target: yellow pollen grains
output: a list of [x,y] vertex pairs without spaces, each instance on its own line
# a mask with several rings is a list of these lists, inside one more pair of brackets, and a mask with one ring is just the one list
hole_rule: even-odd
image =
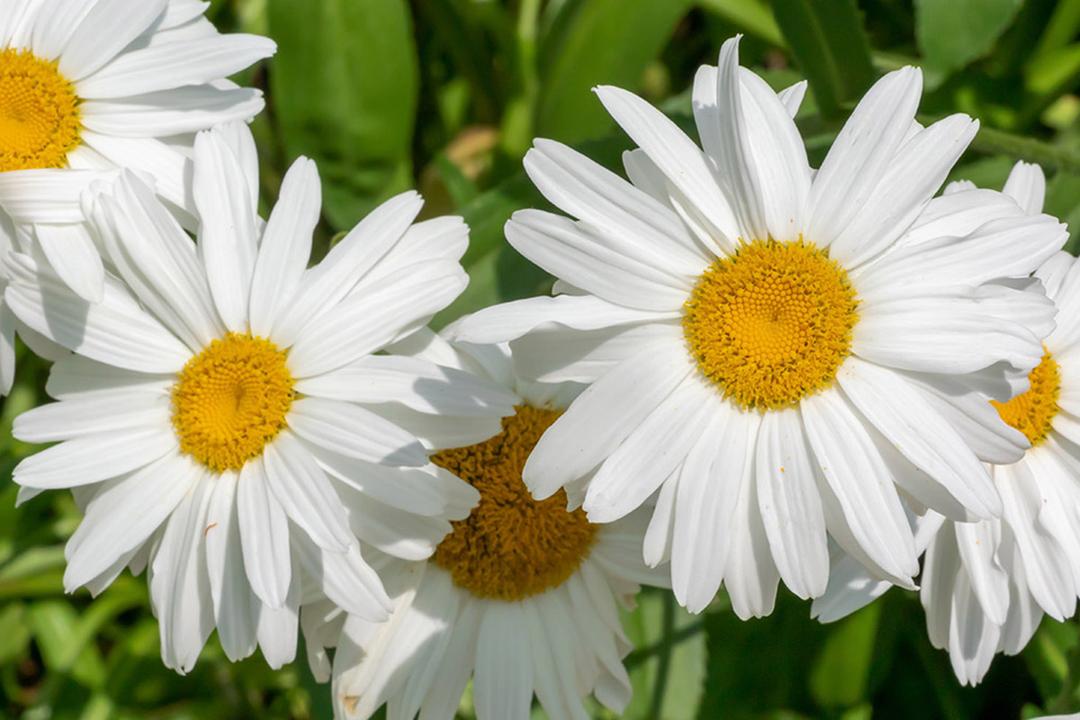
[[735,255],[715,261],[700,277],[684,307],[683,326],[685,339],[701,373],[711,380],[725,396],[743,408],[761,411],[795,406],[801,399],[830,385],[844,359],[849,355],[853,328],[856,324],[858,302],[845,270],[822,250],[801,240],[784,244],[771,240],[758,240],[742,245]]
[[67,154],[79,145],[81,125],[77,98],[73,85],[59,73],[56,61],[43,61],[27,51],[7,49],[0,51],[0,171],[27,169],[67,167]]
[[1003,421],[1025,435],[1033,447],[1044,441],[1052,429],[1053,421],[1059,410],[1058,401],[1060,389],[1060,373],[1058,364],[1046,349],[1039,364],[1029,373],[1030,389],[1004,403],[993,400],[989,401],[997,410]]
[[270,341],[244,334],[230,333],[216,340],[186,364],[172,390],[172,422],[182,450],[213,471],[239,470],[249,460],[259,455],[263,449],[286,425],[285,419],[294,397],[293,380],[286,366],[286,355]]
[[434,463],[454,473],[479,491],[481,499],[468,518],[452,523],[453,530],[439,545],[433,557],[435,563],[449,572],[455,584],[478,597],[508,601],[521,600],[560,585],[577,570],[593,543],[596,526],[589,523],[581,509],[566,511],[567,498],[563,489],[544,501],[534,500],[522,480],[522,471],[530,453],[542,434],[562,412],[523,405],[516,408],[516,415],[502,419],[502,433],[482,443],[439,452],[431,458]]

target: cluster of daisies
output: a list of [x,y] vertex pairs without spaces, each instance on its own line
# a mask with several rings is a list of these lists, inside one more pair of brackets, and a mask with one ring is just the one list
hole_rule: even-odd
[[259,217],[258,153],[245,123],[264,107],[260,93],[224,79],[275,52],[266,38],[218,34],[199,0],[10,0],[0,20],[0,391],[13,384],[15,336],[52,364],[46,390],[55,401],[18,416],[13,433],[26,442],[48,444],[13,471],[21,503],[46,490],[69,489],[85,516],[66,547],[65,588],[101,593],[125,569],[146,573],[166,666],[188,672],[213,630],[233,661],[260,651],[273,668],[292,662],[302,636],[315,675],[329,681],[339,717],[452,718],[469,682],[480,720],[527,719],[535,697],[552,718],[584,718],[587,695],[618,712],[631,695],[619,614],[644,584],[667,586],[691,613],[706,609],[722,585],[740,618],[769,615],[781,581],[824,622],[846,616],[896,585],[920,591],[932,643],[947,650],[960,681],[978,683],[996,653],[1023,649],[1045,613],[1059,620],[1074,614],[1080,586],[1080,264],[1062,251],[1067,229],[1041,211],[1045,180],[1037,167],[1018,163],[1002,192],[944,180],[979,128],[967,115],[953,115],[924,128],[915,120],[922,75],[910,67],[886,75],[868,91],[816,170],[793,122],[806,84],[776,92],[738,62],[738,37],[694,78],[693,107],[700,145],[644,100],[618,87],[597,88],[598,99],[637,146],[623,156],[627,180],[560,143],[538,139],[524,160],[528,176],[560,213],[523,209],[505,226],[508,243],[557,279],[553,294],[487,308],[435,333],[426,325],[465,289],[468,227],[456,216],[415,222],[423,201],[412,191],[392,198],[364,218],[318,263],[308,268],[321,202],[318,169],[305,157],[291,165],[269,218]]

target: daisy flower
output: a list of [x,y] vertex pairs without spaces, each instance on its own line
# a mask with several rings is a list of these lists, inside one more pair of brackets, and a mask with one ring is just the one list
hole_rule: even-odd
[[[1015,654],[1024,649],[1045,613],[1060,621],[1075,612],[1080,576],[1080,429],[1080,406],[1070,406],[1070,393],[1080,395],[1080,357],[1074,347],[1080,336],[1080,324],[1071,318],[1080,299],[1080,268],[1075,258],[1058,252],[1036,272],[1057,309],[1057,327],[1043,340],[1043,359],[1030,373],[1027,391],[1005,402],[987,402],[1009,426],[1012,444],[1025,453],[1020,460],[987,466],[1003,501],[1002,518],[960,523],[930,511],[916,519],[919,552],[925,551],[920,594],[933,647],[947,650],[957,678],[966,685],[981,682],[997,652]],[[811,614],[823,622],[837,621],[886,593],[890,585],[873,578],[851,558],[837,552],[825,595],[814,601]],[[1003,190],[1030,215],[1041,213],[1045,182],[1039,166],[1017,162]],[[969,181],[951,183],[945,194],[976,192]]]
[[[543,381],[573,380],[592,383],[540,440],[524,471],[524,481],[539,499],[584,478],[588,485],[583,506],[592,522],[610,522],[657,498],[643,554],[651,565],[669,556],[675,597],[694,612],[708,604],[723,580],[740,617],[770,613],[779,577],[802,598],[823,594],[829,573],[828,537],[880,577],[909,588],[918,569],[915,541],[901,501],[901,492],[956,519],[999,516],[1002,503],[968,436],[1011,460],[1020,454],[999,436],[1005,427],[983,400],[1011,398],[1043,356],[1040,340],[1052,324],[1053,307],[1028,275],[1065,243],[1065,228],[1048,216],[1027,216],[1000,192],[958,193],[936,206],[929,202],[977,130],[977,122],[958,114],[924,128],[913,119],[921,92],[921,72],[908,67],[884,76],[863,97],[818,170],[812,171],[792,117],[804,88],[797,86],[777,95],[755,74],[738,66],[736,37],[722,48],[718,66],[699,69],[692,102],[704,152],[661,113],[630,92],[607,86],[595,90],[611,115],[640,147],[623,156],[630,183],[561,144],[539,139],[524,161],[529,175],[547,199],[575,219],[536,210],[519,211],[506,226],[507,239],[519,252],[557,277],[557,297],[522,300],[482,311],[458,329],[458,338],[478,343],[512,340]],[[960,238],[954,229],[974,214],[984,223]],[[960,416],[962,431],[948,420]]]
[[102,302],[90,304],[71,291],[51,268],[22,253],[10,256],[6,301],[19,320],[74,353],[54,364],[46,390],[59,401],[30,411],[15,419],[14,435],[28,442],[58,442],[19,463],[13,477],[27,492],[70,487],[86,515],[66,547],[65,587],[101,592],[124,567],[148,570],[152,604],[160,624],[163,662],[183,672],[191,668],[214,626],[230,659],[246,657],[258,645],[275,668],[294,658],[299,605],[307,593],[320,592],[369,622],[383,620],[392,605],[378,577],[361,555],[358,538],[390,555],[413,560],[424,558],[477,499],[471,487],[431,464],[421,439],[389,418],[400,404],[432,414],[444,406],[492,416],[483,430],[495,433],[499,415],[512,413],[512,399],[496,387],[420,360],[375,353],[419,328],[461,292],[468,280],[458,261],[467,244],[467,228],[459,217],[413,223],[423,201],[412,191],[391,199],[369,214],[314,267],[305,270],[322,201],[315,163],[301,157],[286,174],[278,203],[264,226],[257,214],[257,169],[252,138],[242,123],[199,134],[194,143],[194,201],[201,220],[197,245],[143,183],[127,171],[86,198],[88,217],[116,275],[107,274]]
[[[962,683],[974,685],[984,677],[996,653],[1017,654],[1027,645],[1045,613],[1059,621],[1074,614],[1080,583],[1080,402],[1074,403],[1080,396],[1080,317],[1080,262],[1062,251],[1036,271],[1057,309],[1057,327],[1044,339],[1042,361],[1030,372],[1028,390],[1006,402],[993,401],[992,405],[1014,433],[1014,442],[1027,450],[1018,462],[990,466],[991,475],[1004,504],[1002,518],[965,523],[937,518],[938,533],[929,535],[920,593],[932,645],[948,651],[955,674]],[[1046,182],[1038,166],[1018,162],[1003,189],[1030,215],[1041,212]],[[828,619],[835,619],[856,609],[888,589],[862,578],[847,587],[830,585]],[[947,192],[964,191],[970,183],[955,183]]]
[[[203,15],[209,3],[192,0],[8,0],[0,18],[0,205],[20,224],[33,226],[31,235],[56,274],[85,300],[99,301],[104,291],[104,270],[97,251],[82,225],[77,198],[97,170],[119,167],[135,169],[153,179],[157,192],[188,219],[193,208],[189,181],[192,133],[229,120],[248,119],[260,112],[264,104],[259,90],[238,87],[224,78],[274,53],[275,45],[270,39],[242,34],[220,35]],[[10,390],[14,365],[13,342],[15,327],[9,312],[0,306],[0,395]],[[0,218],[0,251],[13,243],[8,218]]]
[[[582,387],[577,384],[545,385],[520,380],[506,346],[450,346],[431,333],[412,350],[419,356],[491,377],[515,395],[516,413],[502,420],[501,432],[484,441],[454,448],[447,437],[431,460],[466,481],[480,493],[480,502],[466,518],[453,522],[453,529],[426,563],[386,562],[380,567],[394,606],[389,621],[380,624],[355,614],[336,611],[329,601],[305,607],[303,623],[315,674],[324,680],[332,674],[324,647],[336,645],[332,668],[335,717],[368,719],[385,703],[390,717],[452,720],[470,677],[478,720],[527,720],[534,694],[550,717],[587,717],[582,701],[588,694],[618,713],[630,699],[630,682],[622,661],[630,647],[619,622],[618,605],[631,606],[640,583],[665,583],[666,571],[649,570],[640,559],[639,546],[649,516],[638,512],[609,525],[593,525],[576,505],[578,493],[560,490],[542,502],[532,498],[520,475],[534,444]],[[454,417],[436,418],[452,432]]]

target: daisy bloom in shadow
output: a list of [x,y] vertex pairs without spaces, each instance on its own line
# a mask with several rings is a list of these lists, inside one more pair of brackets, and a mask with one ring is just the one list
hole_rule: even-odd
[[90,304],[73,292],[46,263],[26,254],[9,255],[6,300],[20,321],[73,353],[54,364],[46,391],[59,401],[18,416],[13,434],[28,442],[58,442],[21,462],[13,472],[25,498],[40,490],[70,488],[86,514],[67,546],[66,588],[101,592],[124,567],[148,570],[152,605],[160,623],[162,656],[168,667],[188,671],[215,625],[228,658],[239,660],[259,645],[271,666],[278,667],[294,658],[299,607],[306,593],[322,594],[372,623],[386,619],[393,603],[361,552],[360,540],[407,560],[423,558],[478,499],[474,488],[429,462],[428,451],[416,436],[387,417],[396,405],[481,407],[490,416],[484,436],[497,431],[499,416],[513,412],[513,398],[499,388],[416,359],[376,353],[417,330],[461,292],[468,280],[458,261],[467,244],[467,228],[460,218],[441,218],[413,224],[423,202],[415,192],[400,194],[374,209],[314,267],[306,269],[322,201],[315,163],[301,157],[286,174],[278,201],[265,224],[257,215],[257,166],[252,137],[239,122],[199,134],[194,143],[194,199],[201,223],[195,244],[149,189],[129,171],[91,189],[85,201],[95,236],[117,274],[106,274],[102,301]]
[[[452,720],[471,677],[477,720],[524,720],[530,717],[533,695],[552,718],[586,718],[585,697],[592,693],[600,703],[619,713],[630,700],[630,681],[621,660],[631,649],[620,623],[618,606],[631,607],[640,584],[666,584],[667,568],[649,569],[640,558],[640,545],[648,520],[648,512],[637,512],[609,525],[591,524],[580,506],[580,488],[560,489],[544,500],[534,500],[522,480],[522,471],[535,444],[582,388],[577,383],[543,384],[522,380],[506,346],[448,345],[440,336],[412,337],[408,350],[416,356],[491,378],[515,396],[515,414],[501,419],[501,431],[482,441],[459,446],[453,436],[456,419],[446,414],[432,419],[452,434],[439,440],[432,462],[468,482],[481,496],[478,504],[440,543],[429,561],[417,563],[375,559],[393,603],[390,620],[381,624],[337,608],[328,600],[303,609],[303,624],[314,672],[323,679],[332,675],[335,716],[342,719],[369,718],[385,703],[389,717]],[[331,671],[325,648],[336,645]]]

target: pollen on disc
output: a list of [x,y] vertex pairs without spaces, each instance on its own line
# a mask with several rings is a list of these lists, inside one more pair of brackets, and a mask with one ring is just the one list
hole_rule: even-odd
[[522,480],[522,471],[529,455],[542,434],[561,415],[560,411],[522,405],[516,408],[516,414],[503,420],[501,433],[483,443],[439,452],[431,458],[434,463],[454,473],[480,491],[480,502],[466,519],[452,523],[453,530],[439,545],[433,557],[435,563],[449,572],[455,584],[478,597],[508,601],[521,600],[561,585],[578,569],[593,544],[596,526],[589,523],[581,509],[567,511],[567,498],[563,490],[544,500],[535,500]]
[[8,49],[0,51],[0,171],[66,167],[68,154],[79,145],[81,124],[78,99],[73,84],[60,74],[56,62],[39,59],[28,51]]
[[857,297],[844,269],[822,250],[801,240],[787,243],[761,239],[742,245],[736,254],[716,261],[701,275],[683,309],[683,328],[687,346],[701,373],[727,397],[745,409],[766,410],[795,406],[803,398],[832,384],[842,363],[850,353],[853,329],[857,321]]
[[991,404],[996,408],[1003,421],[1026,436],[1033,447],[1042,443],[1048,436],[1053,426],[1053,421],[1059,410],[1058,400],[1060,392],[1060,367],[1049,351],[1044,349],[1044,353],[1039,364],[1029,373],[1029,390],[1005,402],[991,400]]
[[239,470],[246,462],[259,455],[286,425],[286,417],[294,398],[294,381],[286,366],[286,354],[268,340],[244,334],[231,333],[214,341],[185,365],[172,391],[172,422],[182,450],[213,471]]

